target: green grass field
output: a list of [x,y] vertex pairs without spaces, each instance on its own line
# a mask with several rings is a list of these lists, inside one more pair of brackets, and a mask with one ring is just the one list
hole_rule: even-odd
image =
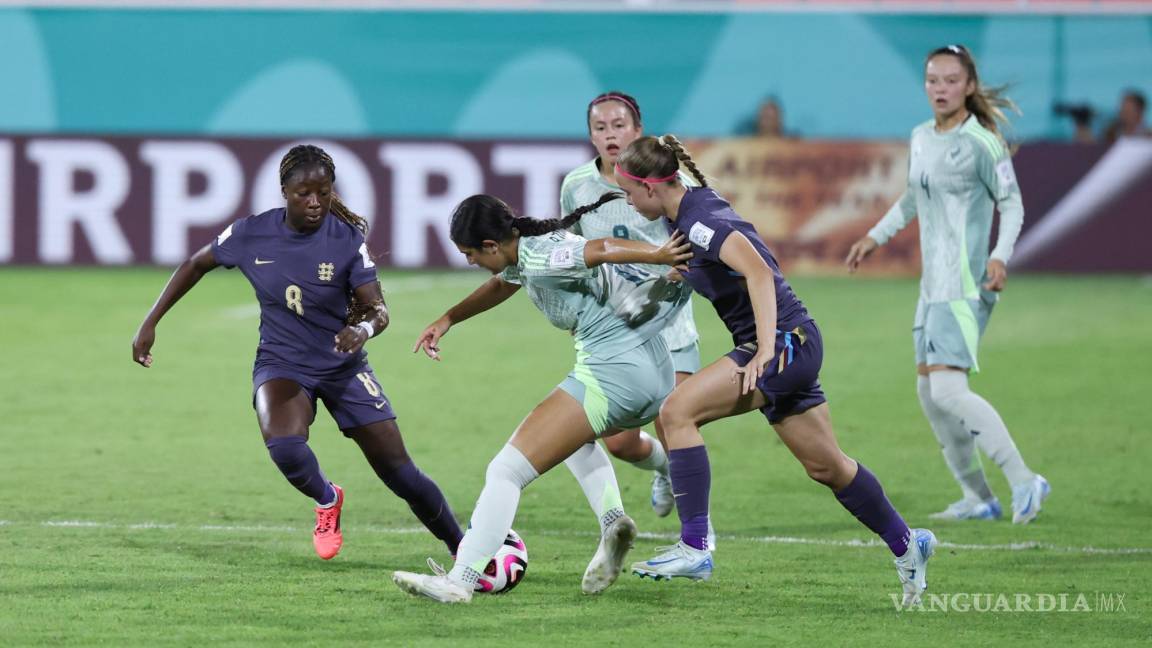
[[[711,645],[1146,645],[1152,638],[1152,479],[1147,467],[1152,348],[1152,282],[1140,278],[1014,277],[986,336],[975,388],[1000,409],[1030,465],[1050,479],[1054,492],[1037,523],[1020,528],[1007,522],[932,525],[944,545],[930,566],[930,593],[1016,596],[1085,595],[1092,610],[1059,612],[895,611],[889,595],[900,590],[889,556],[824,488],[810,481],[758,414],[724,421],[705,429],[713,464],[712,514],[720,539],[715,578],[705,583],[643,581],[627,575],[600,598],[580,594],[580,575],[596,544],[595,522],[573,478],[563,468],[543,476],[525,492],[515,526],[529,545],[530,565],[524,584],[505,597],[477,597],[470,606],[443,606],[405,596],[388,579],[393,569],[423,570],[426,555],[443,559],[443,548],[379,482],[358,452],[321,413],[311,441],[328,475],[347,489],[344,551],[329,563],[311,552],[311,504],[287,484],[266,456],[250,404],[250,374],[258,323],[250,287],[238,273],[212,272],[161,324],[150,371],[130,362],[130,339],[169,274],[160,270],[60,270],[0,269],[3,363],[0,444],[0,645],[424,645],[637,645],[643,643]],[[569,371],[574,357],[569,336],[550,327],[522,295],[446,336],[441,364],[409,353],[418,330],[485,278],[480,274],[382,274],[393,326],[369,345],[371,361],[397,409],[410,452],[467,520],[489,461],[523,416]],[[914,280],[797,279],[796,288],[824,329],[827,351],[823,379],[843,449],[872,468],[911,525],[920,526],[958,495],[916,401],[909,327],[917,293]],[[648,506],[649,475],[617,463],[625,503],[643,532],[631,557],[644,559],[678,529],[675,517],[657,519]],[[708,305],[696,302],[704,358],[713,359],[729,349],[729,339]],[[1010,498],[1003,476],[993,467],[989,476],[1003,502]],[[1103,610],[1098,594],[1112,595],[1113,611]]]

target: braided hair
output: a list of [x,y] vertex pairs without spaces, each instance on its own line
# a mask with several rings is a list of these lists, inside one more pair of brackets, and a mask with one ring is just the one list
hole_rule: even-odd
[[[329,154],[318,146],[302,144],[291,148],[282,159],[279,169],[280,185],[286,185],[292,174],[299,170],[313,166],[324,168],[334,184],[336,178],[334,162]],[[369,303],[361,303],[352,291],[348,291],[349,302],[346,308],[345,325],[352,326],[364,321],[374,321],[378,315],[386,313],[384,301],[379,299]],[[351,211],[333,191],[329,211],[340,220],[351,225],[366,235],[368,230],[367,220]]]
[[647,136],[635,140],[620,154],[617,164],[628,174],[641,178],[673,178],[667,182],[678,182],[676,175],[682,163],[702,187],[708,187],[707,179],[685,149],[683,145],[674,135],[667,134],[659,137]]
[[[300,169],[315,165],[325,169],[334,184],[336,180],[335,167],[334,162],[330,155],[321,148],[313,145],[301,144],[291,148],[282,159],[279,169],[279,175],[281,186],[285,185],[293,173]],[[334,191],[331,196],[330,212],[341,220],[353,226],[363,234],[367,234],[368,228],[367,220],[352,211],[342,202]]]
[[480,248],[484,240],[505,241],[517,236],[536,236],[571,227],[585,214],[609,202],[624,197],[618,192],[605,192],[597,201],[580,207],[564,217],[542,220],[516,215],[509,205],[497,197],[485,194],[474,195],[461,202],[454,211],[451,219],[450,232],[451,241],[460,246],[470,248]]

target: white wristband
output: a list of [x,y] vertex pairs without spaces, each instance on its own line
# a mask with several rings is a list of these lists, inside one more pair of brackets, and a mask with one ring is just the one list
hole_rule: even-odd
[[371,321],[362,321],[355,326],[363,330],[368,334],[368,338],[372,338],[375,333],[375,327]]

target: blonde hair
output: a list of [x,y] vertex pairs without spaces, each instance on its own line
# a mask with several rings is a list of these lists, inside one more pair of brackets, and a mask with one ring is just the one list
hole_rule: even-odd
[[682,164],[701,186],[707,187],[709,182],[678,139],[673,134],[666,134],[658,137],[648,136],[635,139],[619,157],[617,164],[626,173],[641,178],[672,178],[667,182],[677,182],[676,174]]

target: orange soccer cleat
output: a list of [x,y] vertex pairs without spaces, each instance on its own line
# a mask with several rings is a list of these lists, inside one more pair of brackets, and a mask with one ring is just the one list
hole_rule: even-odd
[[343,540],[340,522],[341,512],[344,501],[344,492],[342,488],[332,483],[333,488],[336,493],[336,500],[334,504],[328,507],[319,507],[315,508],[316,516],[316,525],[314,530],[313,543],[317,555],[324,560],[328,560],[336,556],[341,549]]

